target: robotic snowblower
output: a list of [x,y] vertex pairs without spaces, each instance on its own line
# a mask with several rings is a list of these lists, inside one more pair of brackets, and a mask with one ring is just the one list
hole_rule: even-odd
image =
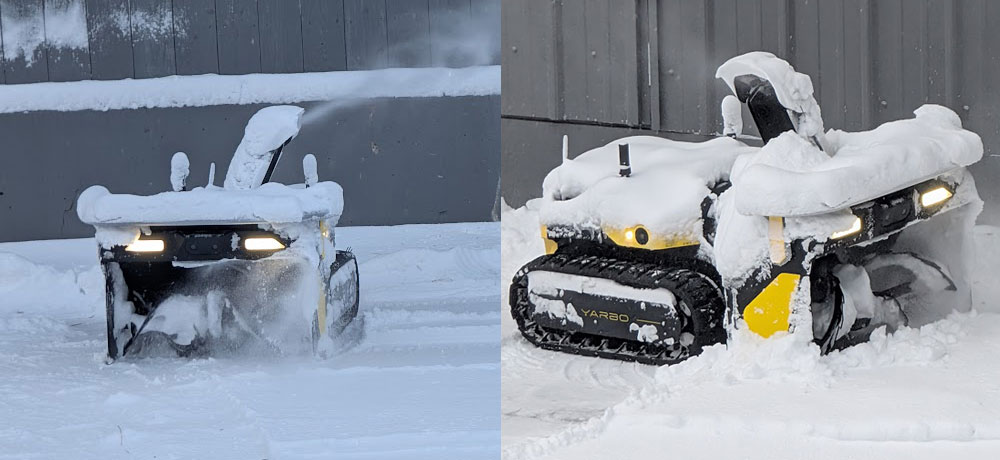
[[[867,132],[825,131],[810,79],[770,53],[756,52],[732,58],[716,72],[734,93],[722,100],[725,136],[696,144],[643,136],[626,138],[569,159],[564,139],[563,163],[545,177],[539,215],[547,254],[528,263],[514,276],[509,295],[511,312],[524,338],[543,349],[662,365],[677,363],[746,329],[764,338],[791,333],[815,342],[824,353],[864,341],[876,328],[923,324],[942,317],[951,310],[972,308],[965,263],[971,259],[966,239],[982,205],[967,167],[982,158],[983,147],[979,136],[962,128],[958,115],[943,106],[923,105],[911,119],[889,122]],[[756,148],[739,141],[744,106],[752,116],[764,145]]]
[[249,350],[285,353],[301,348],[325,352],[358,313],[358,266],[352,253],[334,249],[334,229],[343,209],[342,188],[334,182],[318,182],[315,157],[307,155],[303,161],[305,184],[285,185],[269,182],[284,146],[297,135],[303,109],[291,105],[262,108],[250,119],[229,166],[223,187],[214,186],[214,163],[207,186],[186,190],[189,165],[186,155],[178,152],[172,159],[172,191],[149,196],[112,194],[102,186],[90,186],[79,198],[77,211],[81,221],[94,226],[106,285],[108,357],[112,360],[127,356],[193,356]]

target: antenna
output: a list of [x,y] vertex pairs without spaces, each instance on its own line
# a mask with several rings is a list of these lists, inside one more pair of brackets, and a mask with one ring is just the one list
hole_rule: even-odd
[[619,173],[621,177],[629,177],[631,174],[629,146],[629,144],[619,144],[619,149],[620,169]]
[[568,161],[568,154],[569,150],[568,141],[568,135],[564,135],[562,141],[562,162],[564,163]]
[[214,182],[216,170],[216,167],[215,162],[211,162],[210,164],[208,180],[207,186],[209,187],[213,187],[214,186]]

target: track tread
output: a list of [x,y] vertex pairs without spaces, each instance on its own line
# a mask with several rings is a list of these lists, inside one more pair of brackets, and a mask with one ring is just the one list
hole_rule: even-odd
[[[539,257],[518,270],[512,282],[509,299],[512,314],[523,336],[530,342],[540,348],[587,356],[593,356],[658,365],[674,364],[700,353],[703,347],[726,341],[724,325],[725,306],[720,289],[710,276],[691,268],[630,261],[591,255],[576,256],[558,253]],[[688,347],[678,342],[670,346],[604,337],[578,332],[565,331],[541,326],[531,319],[533,308],[528,298],[527,273],[540,270],[609,279],[624,285],[640,288],[661,288],[670,290],[692,310],[690,316],[680,311],[676,313],[686,317],[687,330],[693,334],[695,340]]]

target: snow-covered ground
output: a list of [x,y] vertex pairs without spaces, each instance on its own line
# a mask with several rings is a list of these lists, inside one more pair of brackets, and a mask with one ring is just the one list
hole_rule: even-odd
[[250,357],[207,359],[146,359],[104,364],[105,344],[103,287],[94,239],[0,243],[0,459],[174,458],[263,459],[352,458],[463,459],[496,458],[500,449],[499,402],[500,389],[499,342],[499,225],[494,223],[337,228],[337,245],[353,247],[360,264],[363,335],[327,361],[309,356],[257,359]]
[[[1000,459],[1000,288],[994,279],[1000,268],[1000,228],[977,227],[974,291],[976,313],[957,314],[919,329],[905,328],[888,337],[880,334],[872,342],[821,357],[816,347],[794,342],[791,337],[764,340],[738,336],[736,347],[717,346],[679,365],[659,368],[637,364],[568,355],[537,349],[521,338],[507,310],[505,288],[501,318],[502,422],[502,457],[509,460],[543,458],[580,460],[619,458],[834,459],[857,458],[959,459]],[[537,213],[529,207],[503,211],[501,284],[505,287],[522,264],[543,253]]]

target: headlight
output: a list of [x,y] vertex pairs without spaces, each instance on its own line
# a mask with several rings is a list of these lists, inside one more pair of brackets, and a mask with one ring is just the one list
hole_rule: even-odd
[[921,194],[920,199],[921,206],[925,208],[931,207],[942,203],[951,198],[953,194],[946,186],[940,186]]
[[162,252],[165,247],[164,241],[159,239],[139,239],[126,246],[125,250],[131,252]]
[[833,233],[830,237],[832,239],[840,239],[856,234],[860,232],[863,226],[860,217],[855,216],[854,220],[849,228],[839,231]]
[[275,238],[271,237],[253,237],[244,239],[244,248],[249,251],[272,250],[277,250],[282,249],[286,246]]

